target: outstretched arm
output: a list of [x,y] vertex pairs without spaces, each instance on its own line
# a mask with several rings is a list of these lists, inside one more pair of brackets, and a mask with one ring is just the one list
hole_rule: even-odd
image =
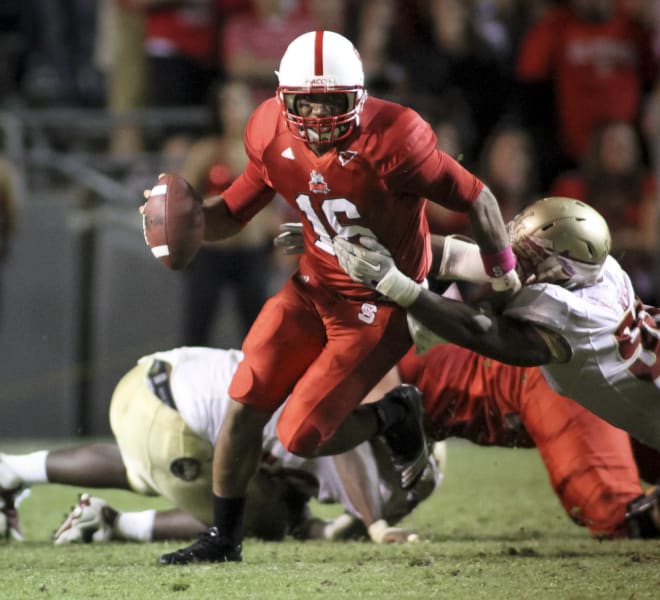
[[475,308],[464,303],[448,299],[427,290],[401,273],[397,268],[389,252],[373,238],[360,238],[361,246],[336,237],[333,244],[341,266],[354,280],[370,286],[402,306],[417,320],[447,341],[455,343],[497,360],[511,364],[527,366],[545,364],[555,359],[548,343],[552,336],[533,325]]
[[418,298],[406,309],[412,316],[426,327],[448,341],[499,361],[514,365],[531,366],[547,364],[553,360],[551,352],[540,330],[534,325],[477,309],[462,302],[449,299],[422,288]]

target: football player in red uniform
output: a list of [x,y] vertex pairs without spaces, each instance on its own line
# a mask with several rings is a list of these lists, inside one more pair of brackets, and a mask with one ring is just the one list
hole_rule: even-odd
[[[464,438],[483,446],[537,447],[546,468],[552,487],[569,517],[598,537],[660,537],[660,488],[650,487],[645,494],[641,488],[639,471],[646,472],[649,465],[658,464],[659,454],[647,448],[647,456],[634,458],[629,434],[609,424],[579,404],[553,391],[538,368],[507,365],[452,344],[437,344],[421,355],[412,350],[396,365],[400,380],[417,386],[423,394],[425,428],[430,438],[437,441],[450,437]],[[387,386],[397,383],[388,377]]]
[[[190,546],[161,557],[160,564],[241,561],[242,518],[246,485],[257,467],[263,426],[290,393],[290,399],[278,422],[278,436],[289,451],[307,457],[341,452],[377,434],[383,434],[392,448],[404,488],[412,486],[427,464],[427,452],[421,425],[421,398],[413,386],[402,386],[374,405],[356,408],[366,394],[411,346],[404,310],[364,285],[354,283],[340,268],[331,242],[337,237],[375,236],[390,247],[398,265],[415,282],[423,281],[431,264],[430,241],[424,210],[426,199],[454,210],[467,212],[494,288],[506,291],[519,287],[514,258],[496,199],[483,183],[438,148],[431,126],[412,109],[366,95],[361,59],[351,42],[335,32],[319,31],[304,34],[291,42],[280,63],[278,93],[255,109],[245,131],[245,146],[250,159],[246,169],[221,196],[205,201],[206,240],[216,240],[234,234],[279,192],[299,215],[303,223],[304,250],[297,271],[265,305],[244,341],[245,356],[228,389],[233,401],[217,439],[213,466],[214,526]],[[411,290],[395,286],[386,293],[404,307]]]

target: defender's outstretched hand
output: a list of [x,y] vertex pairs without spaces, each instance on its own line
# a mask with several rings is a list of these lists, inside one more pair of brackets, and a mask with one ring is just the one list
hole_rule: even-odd
[[420,293],[422,286],[399,271],[389,251],[374,238],[362,236],[357,244],[336,236],[333,240],[333,246],[340,265],[345,272],[355,281],[376,290],[389,298],[404,308],[410,306]]

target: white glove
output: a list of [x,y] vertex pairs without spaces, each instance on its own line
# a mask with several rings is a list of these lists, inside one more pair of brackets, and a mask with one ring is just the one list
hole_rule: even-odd
[[399,271],[389,251],[373,238],[361,236],[359,240],[360,244],[356,244],[337,236],[333,240],[333,247],[343,270],[355,281],[376,290],[401,306],[405,308],[411,305],[416,299],[421,291],[422,286]]
[[83,493],[77,503],[54,534],[54,543],[58,545],[72,543],[109,542],[113,537],[113,526],[106,520],[103,510],[108,504],[103,499]]
[[299,222],[287,222],[279,225],[280,234],[273,239],[274,246],[282,249],[285,255],[299,254],[303,253],[304,244],[303,242],[302,229],[303,225]]

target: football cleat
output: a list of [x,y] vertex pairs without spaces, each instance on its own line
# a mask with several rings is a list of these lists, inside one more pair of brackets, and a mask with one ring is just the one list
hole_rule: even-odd
[[629,537],[634,538],[656,538],[660,537],[660,482],[649,488],[642,494],[627,504],[625,519]]
[[383,435],[392,452],[392,457],[395,468],[400,474],[400,482],[402,489],[407,490],[414,486],[417,481],[422,475],[428,463],[429,453],[423,426],[423,405],[421,392],[414,385],[402,384],[389,392],[376,405],[377,410],[382,409],[381,403],[394,403],[405,409],[405,417],[392,423],[383,431]]
[[217,527],[213,526],[207,531],[200,535],[197,541],[186,547],[171,553],[167,553],[162,555],[159,560],[159,565],[180,565],[194,563],[207,563],[238,562],[242,561],[242,548],[241,544],[234,544],[228,539],[220,536]]
[[59,545],[73,543],[94,543],[107,542],[113,539],[113,518],[117,513],[102,499],[83,492],[80,497],[78,502],[66,516],[63,522],[54,534],[54,544]]
[[21,500],[29,494],[29,489],[23,487],[23,481],[3,459],[0,454],[0,536],[4,539],[12,539],[18,541],[23,541],[24,537],[20,525],[17,508]]
[[22,500],[30,494],[29,488],[20,488],[15,490],[0,490],[0,537],[6,540],[23,541],[24,537],[20,524],[18,512],[17,508]]

